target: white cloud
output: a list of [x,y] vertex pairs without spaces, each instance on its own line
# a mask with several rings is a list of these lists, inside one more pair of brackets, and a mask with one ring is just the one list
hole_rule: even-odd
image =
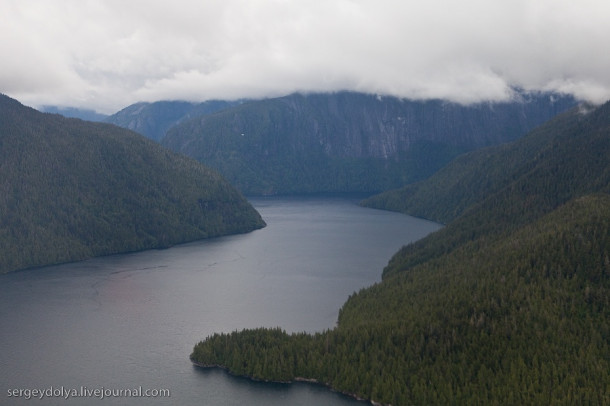
[[276,96],[296,91],[353,90],[415,98],[443,98],[465,103],[510,98],[511,87],[563,91],[598,103],[610,98],[610,55],[607,51],[607,40],[610,36],[610,4],[605,0],[568,1],[564,0],[324,0],[178,0],[170,1],[138,0],[4,0],[0,5],[3,22],[0,26],[0,91],[31,105],[50,104],[80,106],[110,113],[138,100],[232,98]]

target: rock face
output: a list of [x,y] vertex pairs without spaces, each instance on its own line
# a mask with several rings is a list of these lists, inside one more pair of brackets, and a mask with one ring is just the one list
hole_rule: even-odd
[[170,129],[161,141],[165,146],[190,156],[217,169],[246,194],[332,192],[374,192],[396,187],[427,177],[460,153],[482,147],[514,140],[557,114],[575,105],[573,98],[547,94],[521,94],[514,101],[503,103],[488,103],[466,106],[440,101],[416,101],[347,92],[330,94],[296,94],[279,98],[247,102],[223,110],[184,121]]

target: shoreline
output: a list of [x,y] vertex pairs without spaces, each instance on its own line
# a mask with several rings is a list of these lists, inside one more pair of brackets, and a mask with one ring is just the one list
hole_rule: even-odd
[[353,393],[339,390],[333,387],[328,383],[321,382],[314,378],[294,377],[292,380],[286,381],[258,379],[248,375],[241,375],[233,373],[228,367],[222,365],[210,364],[204,364],[191,359],[190,360],[194,367],[205,369],[219,369],[223,370],[232,376],[246,378],[254,382],[275,383],[280,384],[305,383],[323,386],[332,391],[354,399],[358,401],[367,402],[375,406],[391,406],[368,399],[363,398]]

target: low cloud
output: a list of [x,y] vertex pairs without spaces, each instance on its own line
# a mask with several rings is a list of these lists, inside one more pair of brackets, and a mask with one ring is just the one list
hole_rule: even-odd
[[607,40],[610,36],[610,4],[604,1],[528,0],[495,1],[481,0],[418,0],[328,0],[323,2],[275,0],[176,0],[172,2],[147,0],[89,2],[80,0],[6,0],[0,6],[3,23],[0,27],[0,91],[31,105],[49,104],[86,107],[110,114],[133,102],[172,99],[199,101],[215,98],[228,99],[277,96],[297,91],[305,92],[350,90],[412,98],[441,98],[463,103],[508,99],[513,87],[564,92],[589,101],[602,102],[610,98],[610,55],[607,51]]

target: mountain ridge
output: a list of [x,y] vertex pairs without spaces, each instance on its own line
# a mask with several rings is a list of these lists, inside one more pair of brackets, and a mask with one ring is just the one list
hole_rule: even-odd
[[108,116],[104,114],[98,113],[94,110],[84,109],[72,107],[67,107],[46,105],[39,108],[38,110],[44,113],[58,114],[63,116],[67,118],[76,118],[88,121],[98,122],[102,122],[106,120]]
[[230,101],[212,100],[200,103],[183,101],[173,101],[141,102],[130,105],[104,119],[105,122],[117,125],[137,132],[147,137],[156,141],[160,141],[165,135],[168,129],[177,124],[192,117],[202,115],[209,114],[240,103],[242,101]]
[[295,94],[279,98],[251,101],[206,115],[187,120],[171,128],[160,142],[165,146],[194,158],[218,170],[244,193],[253,195],[334,192],[349,192],[370,193],[391,189],[429,176],[460,153],[485,146],[510,141],[522,135],[528,130],[575,104],[571,97],[558,98],[550,94],[521,94],[517,101],[506,103],[483,103],[469,107],[437,100],[417,101],[348,92],[328,94]]

